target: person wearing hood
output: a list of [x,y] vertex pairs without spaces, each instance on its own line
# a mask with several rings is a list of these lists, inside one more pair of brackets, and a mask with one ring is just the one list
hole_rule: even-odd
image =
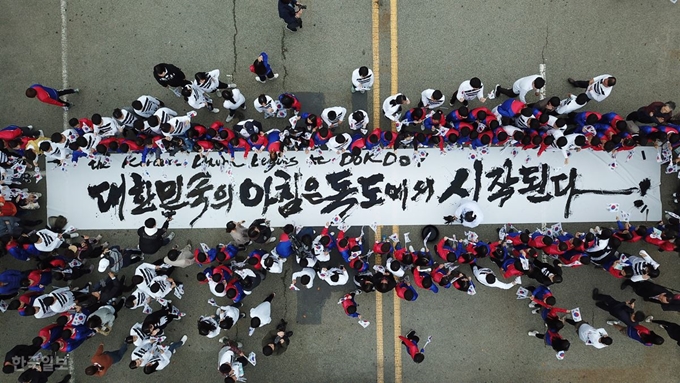
[[144,226],[138,229],[137,233],[139,237],[139,249],[145,254],[154,254],[159,251],[161,247],[170,243],[175,236],[174,232],[169,233],[167,236],[164,236],[168,229],[169,223],[172,219],[170,215],[166,219],[162,227],[159,229],[156,224],[156,220],[153,218],[146,219]]

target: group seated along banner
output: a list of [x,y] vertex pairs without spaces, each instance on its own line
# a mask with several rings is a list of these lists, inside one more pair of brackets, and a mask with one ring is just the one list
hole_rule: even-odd
[[249,220],[266,216],[274,227],[291,223],[317,226],[341,220],[350,225],[418,225],[443,223],[443,216],[453,214],[461,199],[474,199],[481,205],[485,224],[579,222],[607,222],[622,214],[632,221],[659,221],[662,216],[660,196],[660,169],[654,148],[642,147],[613,156],[608,153],[585,150],[572,154],[567,165],[560,151],[549,151],[537,158],[535,150],[525,151],[512,148],[491,147],[478,150],[455,149],[442,153],[437,149],[364,151],[359,157],[329,151],[289,152],[275,163],[270,162],[268,153],[251,152],[246,160],[238,151],[233,165],[228,155],[223,153],[162,155],[162,164],[154,165],[150,156],[143,167],[140,154],[82,157],[76,166],[70,162],[62,166],[47,164],[47,209],[49,215],[64,215],[77,229],[135,229],[143,225],[145,219],[155,217],[159,223],[163,220],[161,213],[168,210],[177,211],[171,228],[221,228],[230,220]]

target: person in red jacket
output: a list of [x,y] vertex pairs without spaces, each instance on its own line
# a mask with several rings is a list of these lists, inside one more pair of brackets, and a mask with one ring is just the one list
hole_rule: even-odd
[[400,341],[406,348],[407,352],[414,362],[418,363],[422,363],[425,357],[424,354],[424,348],[419,348],[418,343],[420,339],[416,334],[415,330],[410,330],[406,336],[399,336]]
[[40,84],[33,84],[25,92],[26,96],[30,98],[38,98],[38,100],[44,103],[59,106],[66,110],[67,110],[74,105],[59,98],[62,96],[75,93],[79,93],[79,89],[73,89],[69,88],[61,90],[47,87]]

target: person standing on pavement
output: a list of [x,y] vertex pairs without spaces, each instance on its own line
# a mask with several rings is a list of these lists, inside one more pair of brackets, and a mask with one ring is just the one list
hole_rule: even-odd
[[495,98],[502,94],[512,98],[518,97],[520,101],[526,103],[526,94],[533,90],[538,98],[540,94],[540,89],[545,86],[545,80],[539,75],[534,75],[521,78],[514,82],[512,89],[506,89],[497,84],[494,91]]
[[271,293],[264,301],[257,306],[253,308],[251,308],[250,312],[251,322],[250,320],[249,336],[252,336],[256,328],[262,327],[270,323],[271,323],[271,301],[275,298],[275,293]]
[[424,348],[419,348],[417,343],[421,340],[416,334],[415,330],[410,330],[406,336],[399,336],[400,341],[406,348],[407,352],[414,362],[418,363],[422,363],[425,357],[424,354]]
[[161,370],[165,368],[170,362],[171,357],[176,351],[179,348],[185,344],[188,338],[187,335],[183,335],[180,341],[172,343],[166,348],[160,346],[156,348],[153,356],[149,360],[143,369],[144,373],[148,375]]
[[201,89],[195,85],[190,83],[186,85],[182,88],[181,93],[185,100],[192,108],[196,110],[201,109],[205,107],[212,113],[219,113],[219,108],[214,108],[212,99]]
[[463,105],[467,107],[470,101],[474,100],[476,98],[480,100],[480,102],[485,103],[486,99],[484,96],[484,87],[480,79],[474,76],[472,79],[464,81],[461,83],[456,93],[453,94],[448,105],[453,107],[457,101],[462,103]]
[[646,124],[661,124],[669,122],[672,117],[672,113],[676,106],[675,102],[669,101],[665,103],[657,101],[630,113],[625,119],[629,121],[635,121]]
[[255,78],[258,82],[262,83],[266,83],[267,79],[275,79],[279,77],[279,73],[274,73],[268,61],[268,56],[266,52],[261,52],[251,67],[251,71],[256,74]]
[[237,109],[246,110],[247,107],[245,103],[246,99],[239,89],[235,88],[230,88],[222,91],[222,97],[224,98],[223,107],[228,110],[229,114],[225,120],[225,122],[229,122],[233,120],[235,114]]
[[253,242],[261,244],[276,242],[276,238],[272,236],[272,230],[270,226],[269,227],[270,221],[263,218],[261,218],[253,221],[249,227],[247,232],[249,239]]
[[263,338],[262,345],[262,351],[265,356],[279,355],[286,351],[290,342],[290,338],[294,333],[291,331],[286,331],[287,322],[282,318],[276,329],[271,331]]
[[306,6],[299,4],[297,0],[279,0],[278,5],[279,17],[287,24],[286,29],[292,32],[297,32],[298,28],[302,28],[302,24],[301,15]]
[[38,100],[44,103],[62,107],[66,111],[68,110],[74,105],[66,101],[60,99],[61,96],[70,94],[79,93],[79,89],[73,89],[69,88],[60,90],[44,86],[40,84],[33,84],[26,90],[25,95],[29,98],[38,98]]
[[565,317],[565,322],[575,327],[577,333],[579,337],[586,345],[590,345],[598,349],[604,348],[612,344],[612,338],[608,336],[607,331],[603,328],[596,328],[584,321],[578,322],[578,323],[571,319]]
[[127,350],[128,345],[125,341],[119,350],[113,351],[104,351],[104,344],[100,343],[94,355],[91,359],[92,365],[88,366],[85,370],[86,375],[91,376],[104,376],[109,368],[113,365],[121,361]]
[[611,296],[599,293],[599,289],[595,288],[592,293],[592,297],[596,302],[596,306],[601,309],[608,312],[611,315],[617,319],[617,321],[608,321],[607,324],[622,322],[629,327],[634,327],[644,320],[646,316],[643,312],[634,310],[634,305],[635,299],[625,302],[621,302],[616,300]]
[[375,79],[372,70],[365,66],[361,66],[353,71],[352,76],[352,85],[351,92],[354,93],[357,91],[364,93],[372,88]]
[[243,347],[242,343],[233,341],[224,336],[219,342],[223,345],[218,354],[218,371],[225,377],[224,382],[227,383],[234,383],[237,381],[242,381],[243,375],[243,368],[250,363],[245,354],[240,348]]
[[568,82],[574,87],[579,88],[586,89],[585,93],[590,100],[594,100],[598,102],[601,102],[609,96],[614,85],[616,85],[616,78],[608,74],[604,74],[588,80],[575,80],[572,78],[568,78]]
[[160,85],[166,88],[170,88],[177,97],[182,97],[181,90],[184,86],[190,83],[181,69],[171,64],[161,63],[154,66],[154,77]]
[[680,325],[672,322],[661,320],[652,320],[653,323],[659,324],[659,326],[667,331],[669,337],[677,342],[678,346],[680,346]]
[[226,225],[226,232],[231,235],[233,244],[239,247],[239,249],[245,248],[247,246],[251,243],[251,241],[248,235],[248,228],[243,225],[246,221],[244,220],[239,222],[229,221]]
[[165,264],[176,267],[183,268],[190,266],[195,264],[195,260],[194,255],[192,249],[192,245],[190,241],[187,241],[187,245],[180,250],[176,247],[169,251],[163,261]]
[[421,100],[418,104],[418,108],[426,107],[428,111],[436,109],[443,105],[445,101],[445,97],[440,90],[430,88],[425,90],[421,92]]
[[170,243],[175,238],[175,232],[170,232],[165,238],[164,236],[168,229],[169,223],[172,219],[172,216],[168,216],[161,228],[157,228],[156,221],[154,218],[148,218],[143,226],[138,229],[137,233],[139,237],[139,249],[145,254],[152,255],[159,251],[161,247]]

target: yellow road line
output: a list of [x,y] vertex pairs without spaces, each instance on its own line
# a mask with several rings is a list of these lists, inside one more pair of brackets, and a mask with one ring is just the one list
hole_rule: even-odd
[[[394,332],[394,356],[395,378],[395,383],[402,383],[402,367],[401,346],[401,342],[397,339],[401,334],[401,324],[400,299],[395,292],[393,295],[393,310]],[[393,227],[393,233],[399,234],[399,227],[395,225]]]
[[381,113],[380,80],[379,71],[380,73],[379,56],[380,51],[379,46],[379,0],[372,0],[372,50],[373,58],[372,69],[374,73],[373,98],[373,116],[374,126],[380,122]]
[[[383,320],[383,300],[382,293],[376,292],[374,293],[376,300],[376,317],[375,321],[376,335],[376,346],[377,368],[377,383],[384,383],[385,379],[384,372],[384,351]],[[375,256],[375,264],[382,264],[381,255],[376,253]],[[378,226],[376,230],[376,239],[381,238],[381,226]],[[372,249],[372,244],[370,241],[368,245]]]

